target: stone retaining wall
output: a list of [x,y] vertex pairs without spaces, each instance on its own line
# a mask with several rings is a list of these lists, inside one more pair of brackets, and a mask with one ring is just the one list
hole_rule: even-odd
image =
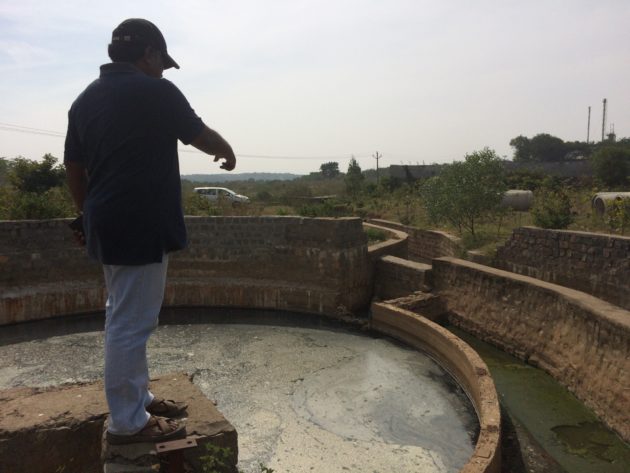
[[[355,218],[317,219],[294,217],[186,217],[190,243],[188,249],[173,254],[169,262],[169,273],[165,305],[183,306],[198,305],[275,308],[333,315],[339,311],[352,312],[367,308],[371,297],[372,275],[367,255],[367,239],[360,220]],[[104,290],[100,266],[86,257],[84,249],[76,247],[66,219],[44,221],[0,221],[0,325],[55,316],[103,310]]]
[[557,230],[549,230],[532,227],[516,228],[508,242],[498,249],[494,265],[513,272],[530,276],[586,292],[630,310],[630,237]]
[[377,219],[370,219],[368,222],[384,227],[402,231],[409,235],[407,246],[408,253],[408,257],[413,260],[422,261],[429,261],[434,258],[445,256],[459,256],[463,251],[460,243],[460,239],[447,233],[438,231],[420,229],[395,222]]
[[630,318],[630,312],[584,293],[528,277],[452,258],[440,258],[433,261],[434,290],[446,300],[452,324],[546,371],[571,391],[626,441],[630,441]]
[[393,256],[384,256],[378,260],[375,275],[375,287],[374,296],[382,300],[394,299],[406,296],[417,291],[429,292],[431,283],[430,279],[431,269],[430,265],[410,261]]

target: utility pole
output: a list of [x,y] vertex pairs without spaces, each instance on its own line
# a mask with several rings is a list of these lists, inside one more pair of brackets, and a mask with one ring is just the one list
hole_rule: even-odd
[[372,156],[376,159],[376,170],[377,182],[377,186],[380,182],[379,175],[379,159],[382,158],[382,154],[381,156],[378,151],[377,151],[375,155]]
[[591,114],[591,106],[589,106],[588,109],[588,117],[587,134],[587,138],[586,143],[589,144],[590,140],[590,132]]
[[603,100],[603,109],[602,128],[602,142],[604,142],[605,138],[605,131],[607,116],[607,100],[605,97]]

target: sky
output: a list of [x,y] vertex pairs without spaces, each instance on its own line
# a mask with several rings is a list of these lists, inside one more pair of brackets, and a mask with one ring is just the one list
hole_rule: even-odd
[[[238,158],[235,173],[264,172],[306,174],[317,171],[322,163],[336,161],[343,172],[354,155],[362,169],[376,168],[375,152],[380,154],[379,165],[444,163],[460,160],[468,153],[488,147],[510,160],[514,151],[508,144],[513,137],[549,133],[566,141],[587,140],[588,106],[591,110],[590,140],[601,141],[603,98],[608,102],[606,134],[613,125],[618,137],[630,137],[630,0],[443,0],[177,0],[94,1],[88,0],[0,0],[0,157],[39,159],[48,152],[62,160],[68,108],[79,93],[98,76],[98,66],[108,62],[107,49],[113,28],[126,18],[143,17],[155,23],[165,36],[169,52],[182,69],[168,69],[163,76],[177,85],[203,120],[230,142]],[[222,172],[212,158],[180,143],[181,174]]]

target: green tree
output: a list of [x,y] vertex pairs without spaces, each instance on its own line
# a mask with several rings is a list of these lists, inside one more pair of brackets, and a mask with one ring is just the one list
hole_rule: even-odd
[[70,196],[65,184],[65,171],[63,166],[59,166],[55,157],[47,153],[41,162],[34,161],[19,157],[12,160],[1,160],[6,166],[6,180],[9,185],[3,185],[0,194],[0,219],[42,219],[66,217],[74,215],[74,207]]
[[448,222],[458,228],[460,232],[465,229],[475,236],[476,226],[480,219],[486,216],[490,216],[497,212],[506,188],[502,161],[493,150],[486,148],[466,156],[464,161],[445,165],[440,175],[428,179],[421,188],[421,192],[428,217],[433,223]]
[[511,140],[510,144],[515,150],[514,157],[514,161],[519,162],[547,162],[560,161],[564,160],[568,152],[572,151],[563,140],[549,134],[544,133],[536,135],[530,139],[521,135]]
[[536,161],[562,161],[567,153],[567,149],[563,140],[549,134],[543,133],[535,136],[530,140],[531,151]]
[[514,162],[527,162],[532,161],[532,155],[529,138],[519,135],[511,140],[509,143],[510,146],[514,148]]
[[30,160],[20,157],[15,159],[9,163],[8,179],[11,185],[20,191],[34,193],[42,193],[54,187],[59,187],[64,185],[65,181],[65,170],[63,166],[58,166],[56,158],[50,154],[45,154],[42,162]]
[[2,186],[8,183],[8,175],[10,162],[8,159],[4,158],[0,158],[0,186]]
[[364,180],[361,168],[353,156],[349,163],[348,167],[347,172],[344,179],[347,193],[353,198],[356,198],[361,191]]
[[327,163],[323,163],[320,167],[320,172],[324,178],[334,178],[340,174],[339,168],[339,164],[336,162],[329,162]]
[[607,147],[601,148],[592,155],[591,160],[596,177],[605,185],[611,187],[622,186],[628,184],[628,178],[630,174],[630,148],[613,147]]

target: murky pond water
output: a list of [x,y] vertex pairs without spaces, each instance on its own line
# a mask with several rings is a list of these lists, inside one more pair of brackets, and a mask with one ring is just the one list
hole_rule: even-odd
[[630,447],[598,420],[594,413],[587,408],[568,391],[545,372],[529,365],[489,345],[454,327],[447,327],[468,343],[479,353],[490,369],[502,404],[517,421],[521,423],[562,468],[571,473],[630,473]]
[[[182,370],[194,374],[194,381],[209,398],[217,400],[219,409],[236,428],[239,435],[239,466],[246,472],[258,471],[259,461],[279,473],[319,472],[457,472],[470,457],[478,430],[477,420],[469,401],[450,376],[428,357],[384,338],[376,338],[300,314],[258,313],[229,310],[203,310],[165,314],[148,347],[152,375]],[[0,328],[0,388],[47,385],[97,379],[102,376],[102,317],[93,316],[85,318],[61,319],[25,325]]]

